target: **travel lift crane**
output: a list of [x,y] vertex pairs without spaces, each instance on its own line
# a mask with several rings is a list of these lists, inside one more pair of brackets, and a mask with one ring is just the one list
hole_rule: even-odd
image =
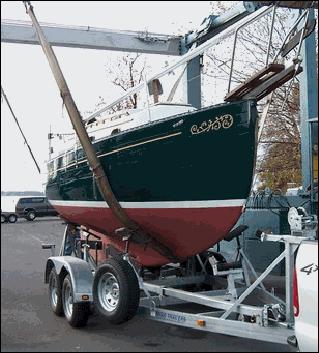
[[[288,216],[292,234],[288,236],[261,233],[260,237],[261,241],[279,241],[285,243],[285,251],[276,258],[259,277],[240,247],[239,239],[242,229],[233,230],[225,240],[237,239],[237,261],[229,263],[219,254],[210,249],[205,253],[190,259],[183,275],[176,275],[181,269],[171,266],[162,270],[160,279],[146,281],[127,252],[122,257],[133,269],[138,279],[140,289],[144,291],[144,296],[139,303],[144,314],[156,320],[207,331],[280,343],[286,343],[289,336],[293,334],[292,278],[293,268],[293,255],[298,245],[304,240],[316,238],[317,220],[315,216],[308,216],[305,211],[292,209]],[[48,259],[45,277],[47,283],[53,266],[59,276],[66,272],[70,274],[71,282],[71,302],[67,303],[73,307],[73,315],[83,315],[81,304],[86,304],[93,301],[93,277],[97,267],[97,261],[92,256],[89,249],[100,250],[99,241],[89,241],[90,233],[82,229],[82,233],[86,238],[83,245],[83,260],[78,252],[78,257],[64,256],[68,240],[68,234],[73,226],[69,225],[66,229],[59,256],[53,256]],[[229,101],[251,97],[260,99],[301,71],[300,62],[295,61],[295,67],[286,69],[278,64],[271,65],[228,94],[225,99]],[[233,27],[224,28],[221,32],[191,50],[173,65],[168,68],[165,74],[182,64],[188,62],[202,54],[208,47],[217,42],[236,29],[236,35],[241,27],[271,11],[275,14],[275,6],[265,9],[258,9],[247,18],[241,11],[239,23],[231,13],[230,19],[226,17],[225,22],[234,20]],[[285,301],[266,290],[262,282],[277,264],[284,259],[286,260],[286,297]],[[308,23],[310,8],[305,14],[305,24],[300,33],[285,45],[287,50],[298,45],[298,53],[303,39],[312,32]],[[191,313],[169,308],[171,304],[193,303],[210,308],[205,311]],[[206,291],[199,289],[203,284],[211,285],[218,279],[227,279],[226,289],[217,289]],[[202,40],[210,31],[202,30],[190,37],[189,44]],[[254,300],[259,299],[259,305],[249,305],[249,298],[254,292]],[[179,288],[191,285],[198,290],[190,292]],[[163,75],[161,72],[148,80],[152,81]],[[141,87],[136,87],[125,96],[131,95]],[[54,252],[54,245],[44,245],[43,248],[49,248]],[[284,4],[297,2],[276,2],[278,7]],[[306,6],[312,6],[315,2],[303,2]],[[41,45],[45,47],[45,38],[41,39]],[[55,286],[51,295],[58,293]],[[109,108],[108,107],[94,114],[99,114]],[[86,325],[87,318],[80,323]],[[251,283],[252,276],[256,280]],[[128,240],[123,236],[123,242]],[[214,19],[210,22],[219,22]],[[31,7],[27,7],[28,13]],[[187,47],[187,36],[185,42]]]

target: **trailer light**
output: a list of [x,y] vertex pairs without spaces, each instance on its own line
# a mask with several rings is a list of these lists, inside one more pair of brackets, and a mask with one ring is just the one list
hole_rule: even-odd
[[82,295],[82,300],[87,301],[89,300],[89,295]]
[[203,327],[206,325],[206,321],[204,320],[197,320],[196,322],[198,326]]

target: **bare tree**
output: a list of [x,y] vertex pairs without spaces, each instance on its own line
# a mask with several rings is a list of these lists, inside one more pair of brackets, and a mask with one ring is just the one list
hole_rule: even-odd
[[[117,58],[115,62],[111,61],[106,65],[107,71],[108,76],[111,77],[111,82],[116,86],[121,88],[125,92],[129,90],[139,84],[144,78],[146,68],[146,62],[145,57],[141,54],[137,54],[127,53],[122,56]],[[122,103],[116,106],[114,110],[121,110],[125,108],[137,108],[139,94],[135,93],[134,95],[130,97]]]
[[[122,91],[126,92],[140,83],[144,78],[145,71],[149,68],[146,64],[146,60],[145,55],[132,53],[124,53],[123,55],[116,57],[110,56],[105,66],[107,75],[107,80],[114,84],[114,86],[119,87]],[[111,114],[126,109],[136,109],[137,107],[139,98],[141,93],[135,93],[135,94],[125,99],[108,110],[107,113]],[[94,111],[85,111],[85,114],[89,115],[102,108],[107,104],[104,97],[99,96],[94,108]]]

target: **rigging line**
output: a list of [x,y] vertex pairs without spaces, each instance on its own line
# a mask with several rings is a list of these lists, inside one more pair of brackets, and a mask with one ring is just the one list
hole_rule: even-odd
[[28,148],[32,158],[34,162],[39,173],[40,175],[41,173],[41,172],[37,162],[32,152],[31,148],[28,143],[24,134],[21,128],[17,118],[16,117],[13,111],[5,93],[4,92],[2,85],[1,86],[1,94],[2,96],[5,100],[14,119],[23,137],[24,141]]

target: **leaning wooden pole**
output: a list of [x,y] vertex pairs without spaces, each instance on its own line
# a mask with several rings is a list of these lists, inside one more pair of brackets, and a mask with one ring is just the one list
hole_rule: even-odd
[[82,118],[72,97],[69,89],[60,67],[57,59],[51,46],[45,37],[43,32],[36,18],[30,1],[24,1],[27,13],[30,17],[37,34],[41,46],[47,58],[53,74],[59,88],[62,99],[65,105],[73,127],[77,135],[85,153],[89,164],[95,178],[98,187],[102,196],[117,219],[128,231],[131,236],[131,241],[150,246],[162,255],[172,260],[177,260],[169,248],[159,242],[144,231],[136,222],[129,218],[116,198],[112,190],[108,179],[102,167],[83,123]]

